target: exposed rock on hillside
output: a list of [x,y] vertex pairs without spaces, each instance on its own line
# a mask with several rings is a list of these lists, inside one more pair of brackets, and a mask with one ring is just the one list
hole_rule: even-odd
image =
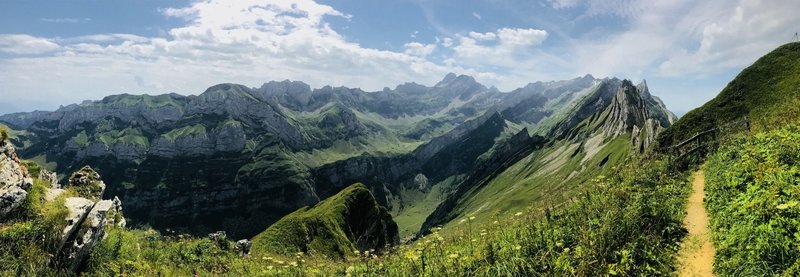
[[[79,272],[92,248],[104,237],[106,226],[125,226],[125,221],[121,214],[121,201],[116,197],[112,200],[99,200],[95,201],[82,197],[70,197],[65,199],[64,204],[69,212],[65,219],[66,225],[63,230],[58,258],[61,264],[71,272]],[[102,188],[99,193],[97,189],[106,187],[96,172],[87,166],[77,172],[73,173],[69,179],[69,185],[81,195],[97,200],[102,194]]]
[[16,154],[15,148],[8,140],[0,141],[0,219],[5,218],[8,214],[21,205],[27,195],[27,190],[31,187],[32,181],[25,167],[21,165],[20,161]]

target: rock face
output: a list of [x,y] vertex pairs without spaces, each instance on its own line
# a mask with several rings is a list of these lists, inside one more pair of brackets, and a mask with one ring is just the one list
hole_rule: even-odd
[[645,81],[635,87],[629,80],[608,79],[602,81],[594,91],[581,100],[563,121],[550,130],[549,135],[559,138],[584,139],[599,131],[607,138],[613,138],[625,134],[631,133],[631,149],[638,153],[646,152],[659,133],[671,125],[674,121],[675,117],[657,97],[651,95]]
[[32,186],[32,180],[28,173],[26,168],[22,166],[13,145],[8,141],[0,141],[0,220],[9,215],[12,211],[20,206],[27,196],[27,190]]

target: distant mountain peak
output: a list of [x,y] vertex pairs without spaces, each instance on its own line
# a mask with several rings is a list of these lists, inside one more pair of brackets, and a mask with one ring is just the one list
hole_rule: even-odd
[[453,73],[448,73],[442,80],[435,85],[435,87],[445,87],[460,84],[468,84],[477,83],[477,81],[472,77],[468,75],[457,75]]

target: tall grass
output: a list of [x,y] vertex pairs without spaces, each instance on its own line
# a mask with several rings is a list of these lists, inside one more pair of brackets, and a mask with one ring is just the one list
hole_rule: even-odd
[[717,248],[715,259],[715,271],[720,276],[755,276],[774,275],[797,276],[800,272],[800,182],[800,126],[794,123],[774,130],[736,138],[724,146],[710,158],[706,172],[706,205],[709,211],[713,238]]

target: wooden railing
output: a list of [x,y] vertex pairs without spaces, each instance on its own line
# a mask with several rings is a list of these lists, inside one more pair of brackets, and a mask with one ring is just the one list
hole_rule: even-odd
[[692,154],[702,150],[709,150],[709,148],[717,146],[720,134],[737,130],[750,131],[750,121],[748,116],[746,116],[742,119],[729,123],[711,129],[696,133],[695,135],[669,148],[673,157],[679,160],[683,159]]

